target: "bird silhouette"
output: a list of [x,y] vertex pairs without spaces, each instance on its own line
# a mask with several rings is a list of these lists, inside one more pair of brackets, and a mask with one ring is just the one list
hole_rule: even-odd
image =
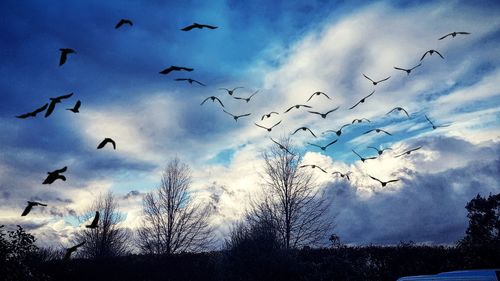
[[368,119],[366,118],[363,118],[359,119],[354,119],[351,124],[358,123],[362,123],[363,121],[370,122],[372,122]]
[[373,131],[376,131],[374,132],[378,133],[382,132],[388,135],[392,135],[391,136],[393,135],[388,132],[382,129],[376,128],[377,129],[372,129],[365,132],[362,134],[367,134]]
[[426,51],[422,57],[421,57],[420,61],[422,61],[425,57],[427,54],[432,55],[435,53],[439,55],[443,60],[444,58],[438,51],[434,50],[431,49],[431,50]]
[[207,100],[211,99],[213,103],[216,100],[220,103],[222,107],[224,107],[223,103],[220,100],[220,99],[214,96],[211,96],[209,97],[204,100],[203,101],[200,105],[203,105]]
[[276,114],[279,115],[279,113],[277,112],[273,112],[275,111],[271,112],[267,114],[262,115],[261,120],[261,121],[265,118],[270,118],[272,114]]
[[364,103],[366,99],[375,93],[375,90],[373,91],[368,95],[363,98],[350,108],[348,109],[352,109],[355,108],[358,104],[363,103]]
[[63,175],[59,175],[62,173],[66,172],[67,170],[67,166],[63,167],[63,168],[56,170],[47,173],[48,175],[42,184],[52,184],[55,180],[60,179],[64,181],[66,181],[66,177]]
[[117,29],[124,25],[125,24],[129,24],[127,25],[133,26],[133,22],[131,20],[127,19],[120,19],[120,21],[115,25],[115,29]]
[[32,112],[31,112],[24,114],[16,116],[16,117],[21,119],[25,119],[29,117],[36,117],[37,114],[41,112],[42,112],[47,109],[48,105],[48,103],[46,103],[46,104]]
[[299,166],[299,168],[310,167],[314,169],[316,168],[320,170],[325,173],[328,173],[325,170],[317,165],[311,164],[307,164],[309,165],[303,165]]
[[337,142],[338,140],[339,139],[335,139],[335,140],[331,142],[324,146],[316,145],[318,144],[308,143],[309,145],[317,147],[324,151],[329,147],[327,146],[329,146]]
[[70,93],[70,94],[65,95],[53,98],[50,98],[51,101],[46,112],[44,116],[47,117],[51,115],[54,110],[57,103],[59,103],[64,99],[70,98],[73,94],[74,93]]
[[27,201],[28,205],[25,208],[21,216],[25,216],[28,215],[31,210],[34,206],[42,206],[46,207],[48,205],[39,202],[31,201]]
[[255,125],[261,128],[265,129],[269,132],[271,132],[271,131],[273,128],[281,123],[281,119],[280,121],[269,128],[263,126],[256,123],[254,123]]
[[421,148],[422,148],[422,146],[418,146],[418,147],[410,149],[396,156],[395,157],[397,158],[402,156],[411,154],[411,152],[418,150]]
[[379,149],[375,147],[369,146],[366,148],[371,148],[376,150],[378,154],[378,155],[382,155],[385,150],[392,150],[392,148],[389,148]]
[[342,134],[342,129],[347,126],[352,125],[350,124],[344,124],[340,129],[336,131],[337,130],[327,130],[322,133],[323,134],[329,132],[335,132],[336,135],[339,136]]
[[378,157],[370,157],[366,158],[362,157],[362,156],[352,149],[353,153],[355,153],[360,159],[363,163],[367,160],[375,159]]
[[69,54],[73,53],[76,54],[76,51],[70,48],[61,48],[59,49],[61,53],[60,56],[59,66],[61,66],[66,62],[68,55]]
[[408,76],[411,72],[411,71],[418,67],[420,67],[422,64],[421,63],[409,69],[402,68],[398,67],[394,67],[394,69],[404,71],[407,73]]
[[193,84],[193,82],[194,82],[202,86],[206,86],[206,85],[194,79],[188,78],[176,78],[175,81],[186,81],[191,84]]
[[307,111],[310,113],[319,115],[324,119],[326,118],[329,113],[336,111],[339,107],[337,107],[333,109],[328,111],[329,112],[323,113],[322,113],[314,111]]
[[79,109],[81,105],[81,101],[79,99],[74,106],[73,108],[67,108],[66,110],[72,111],[74,113],[79,113]]
[[442,127],[447,127],[451,125],[451,124],[436,125],[426,116],[428,115],[424,115],[427,120],[432,126],[433,129],[436,129]]
[[66,249],[66,254],[65,252],[64,260],[69,260],[71,256],[72,253],[76,251],[79,247],[83,246],[86,242],[85,241],[81,242],[81,243],[74,246]]
[[396,110],[399,112],[403,111],[407,116],[408,117],[410,117],[408,113],[404,108],[400,107],[396,107],[394,108],[387,113],[385,114],[387,115],[391,113]]
[[256,91],[251,95],[247,98],[238,97],[234,96],[234,99],[244,100],[248,103],[253,96],[259,92],[259,90]]
[[310,132],[315,138],[316,136],[309,128],[305,127],[301,127],[297,129],[291,134],[293,135],[299,131],[299,130],[306,131],[306,130]]
[[452,32],[450,33],[449,33],[439,38],[438,40],[441,40],[449,36],[452,36],[453,38],[457,36],[459,34],[467,35],[471,33],[467,32]]
[[345,177],[346,178],[350,181],[349,173],[350,174],[353,172],[349,172],[345,173],[345,174],[339,171],[335,171],[331,173],[333,174],[331,175],[338,175],[343,178]]
[[243,117],[245,117],[251,115],[251,113],[244,114],[240,115],[235,115],[231,113],[226,111],[223,109],[224,112],[229,115],[233,117],[233,118],[237,123],[238,118]]
[[294,108],[299,109],[300,107],[311,108],[313,107],[306,105],[296,104],[298,105],[295,105],[287,109],[284,113],[286,113],[293,109]]
[[232,89],[223,88],[219,88],[219,90],[224,90],[228,92],[228,94],[232,96],[233,95],[235,90],[245,88],[243,87],[236,87]]
[[388,80],[388,79],[392,77],[390,76],[381,80],[375,81],[371,79],[371,78],[364,74],[363,75],[364,77],[369,80],[374,84],[372,85],[376,85],[381,82]]
[[381,183],[382,187],[385,187],[388,183],[395,182],[399,181],[399,179],[390,180],[385,182],[382,181],[370,175],[369,175],[372,179],[377,181]]
[[295,154],[291,152],[283,145],[274,140],[275,139],[270,138],[270,140],[274,142],[280,149],[284,150],[288,153],[295,156]]
[[210,25],[194,23],[193,24],[185,27],[180,30],[185,31],[189,31],[195,28],[201,29],[204,28],[212,29],[216,29],[219,27]]
[[90,225],[87,225],[84,227],[94,229],[98,227],[98,223],[100,215],[99,212],[100,211],[96,211],[96,212],[95,216]]
[[173,66],[173,65],[159,72],[161,74],[168,74],[173,71],[186,71],[190,72],[194,70],[195,69],[181,66]]
[[116,142],[112,139],[107,137],[102,141],[101,141],[97,147],[97,149],[101,149],[105,147],[104,146],[108,143],[111,143],[113,147],[114,150],[116,150]]
[[310,98],[306,101],[308,102],[315,96],[323,95],[327,98],[330,99],[330,97],[323,92],[318,91],[314,93],[309,97]]

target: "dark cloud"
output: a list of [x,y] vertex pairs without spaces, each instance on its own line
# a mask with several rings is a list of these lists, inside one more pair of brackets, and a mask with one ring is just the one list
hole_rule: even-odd
[[123,196],[123,199],[128,199],[135,198],[139,196],[143,196],[145,194],[137,190],[133,190],[129,192]]

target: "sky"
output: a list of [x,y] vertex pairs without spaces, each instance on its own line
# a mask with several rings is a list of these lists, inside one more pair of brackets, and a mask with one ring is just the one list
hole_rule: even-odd
[[[142,196],[159,186],[162,170],[172,158],[177,157],[190,166],[192,173],[191,197],[196,201],[213,205],[215,211],[211,221],[219,237],[226,235],[232,224],[242,218],[250,200],[262,190],[262,152],[274,145],[271,140],[290,135],[305,164],[317,164],[329,173],[313,170],[322,194],[331,203],[329,213],[341,241],[352,245],[393,244],[408,240],[428,244],[453,244],[464,235],[467,224],[465,204],[475,196],[499,193],[500,157],[500,3],[493,1],[204,1],[7,1],[0,2],[0,95],[0,223],[10,227],[21,224],[34,234],[40,246],[68,246],[75,232],[82,228],[73,216],[86,209],[100,193],[114,192],[125,218],[121,225],[134,231],[141,223]],[[48,119],[41,113],[34,118],[21,119],[14,117],[40,108],[52,98],[69,93],[74,95],[60,102]],[[47,172],[68,166],[67,180],[42,185]],[[49,204],[46,208],[37,207],[26,217],[19,216],[29,200],[36,200]],[[237,115],[251,113],[235,122],[218,103],[201,102],[210,96],[220,97],[226,111]],[[218,26],[215,30],[197,29],[185,32],[180,29],[195,22]],[[377,156],[377,151],[367,147],[388,148],[379,158],[362,163],[352,150],[366,157]],[[171,65],[191,67],[195,71],[158,74]],[[245,98],[258,91],[248,103],[234,98],[221,88],[241,87],[233,95]],[[95,149],[106,136],[116,140],[117,148]],[[59,66],[60,48],[74,48],[64,65]],[[333,171],[351,172],[350,181],[332,175]],[[133,20],[133,26],[113,27],[122,18]],[[465,31],[471,34],[437,39],[453,31]],[[207,85],[190,84],[174,78],[193,78]],[[302,125],[310,128],[317,137],[303,131],[289,135]],[[400,179],[383,187],[369,176],[383,180]],[[339,140],[324,151],[309,144],[325,145],[335,139]],[[337,108],[324,119],[307,111],[325,112]],[[68,111],[78,100],[82,102],[79,114]],[[294,104],[305,104],[311,107],[283,112]],[[444,59],[435,54],[419,59],[430,49],[438,50]],[[270,133],[254,125],[271,126],[281,121]],[[399,112],[387,113],[395,107],[403,107],[410,115]],[[393,67],[410,68],[422,63],[409,74]],[[402,152],[422,146],[418,151],[396,158]],[[350,124],[356,118],[368,118],[371,122]],[[363,74],[375,80],[389,79],[374,86]],[[261,116],[272,111],[280,113],[262,121]],[[373,91],[373,95],[352,109],[348,109]],[[340,136],[326,130],[336,130],[347,123]],[[437,125],[449,125],[434,130],[425,116]],[[389,135],[366,131],[377,128],[387,131]],[[319,91],[329,96],[316,96],[307,101],[312,94]]]

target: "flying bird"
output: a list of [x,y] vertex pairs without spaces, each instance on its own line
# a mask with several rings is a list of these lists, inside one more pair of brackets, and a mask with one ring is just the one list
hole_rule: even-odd
[[236,87],[232,89],[223,88],[219,88],[219,90],[225,90],[229,93],[228,94],[232,96],[233,95],[235,90],[245,88],[243,87]]
[[410,117],[408,113],[404,108],[400,107],[396,107],[394,108],[387,113],[385,114],[387,115],[391,113],[396,110],[399,112],[403,111],[407,116],[408,117]]
[[350,108],[348,109],[352,109],[355,108],[358,104],[363,103],[364,103],[366,99],[375,93],[375,90],[373,91],[368,95],[363,98]]
[[309,164],[310,165],[303,165],[299,166],[299,168],[310,167],[314,169],[317,168],[322,171],[322,172],[327,173],[325,170],[317,165],[313,165]]
[[363,163],[367,160],[375,159],[378,157],[371,157],[365,158],[360,155],[355,151],[352,149],[353,153],[355,153],[360,159]]
[[308,144],[312,146],[315,146],[319,148],[324,151],[329,147],[327,146],[329,146],[337,142],[338,140],[339,139],[335,139],[335,140],[331,142],[324,146],[316,145],[318,144],[308,143]]
[[204,28],[212,29],[216,29],[219,27],[210,25],[194,23],[193,24],[185,27],[180,30],[185,31],[189,31],[195,28],[201,29]]
[[408,76],[411,72],[411,71],[418,67],[419,67],[423,64],[421,63],[409,69],[402,68],[398,67],[394,67],[394,69],[404,71],[407,73]]
[[364,74],[363,75],[364,77],[369,80],[374,84],[372,85],[376,85],[381,82],[388,80],[388,79],[392,77],[390,76],[381,80],[377,81],[372,80],[371,78]]
[[382,181],[370,175],[369,175],[372,179],[377,181],[381,183],[382,187],[385,187],[388,183],[395,182],[399,181],[399,179],[390,180],[385,182]]
[[228,112],[223,109],[224,112],[229,115],[233,117],[236,122],[237,122],[238,118],[243,117],[245,117],[251,115],[251,113],[244,114],[240,115],[233,115],[233,114]]
[[101,149],[105,147],[104,146],[108,143],[111,143],[113,147],[114,150],[116,150],[116,142],[112,139],[107,137],[102,141],[101,142],[97,147],[97,149]]
[[333,109],[328,111],[329,112],[323,113],[322,113],[314,111],[307,111],[310,113],[319,115],[324,119],[326,118],[329,113],[336,111],[339,107],[337,107]]
[[451,32],[453,33],[449,33],[439,38],[438,40],[441,40],[451,35],[453,38],[457,36],[459,34],[468,35],[471,33],[467,32]]
[[372,122],[368,119],[366,118],[363,118],[359,119],[354,119],[351,124],[358,123],[362,123],[363,121],[370,122]]
[[393,135],[388,132],[384,130],[377,128],[376,129],[372,129],[365,132],[362,134],[367,134],[373,131],[376,131],[374,132],[378,133],[382,132],[388,135],[392,135],[391,136]]
[[51,101],[45,114],[45,118],[46,117],[50,116],[53,111],[54,110],[57,103],[59,103],[64,99],[70,98],[73,94],[74,93],[70,93],[70,94],[65,95],[53,98],[50,98]]
[[127,24],[131,26],[133,26],[133,22],[131,20],[127,19],[120,19],[120,21],[115,25],[115,29],[117,29],[121,27],[122,25]]
[[376,150],[378,154],[378,155],[382,155],[385,150],[392,150],[392,148],[388,148],[380,149],[370,146],[366,147],[369,148],[371,148]]
[[309,128],[305,127],[301,127],[297,129],[291,134],[293,135],[299,131],[299,130],[306,131],[306,130],[310,132],[315,138],[316,136]]
[[31,112],[17,116],[16,117],[16,118],[25,119],[29,117],[36,117],[37,114],[41,112],[42,112],[47,109],[48,105],[48,103],[46,103],[46,104],[32,112]]
[[434,54],[432,53],[435,53],[439,55],[443,60],[444,58],[438,51],[434,50],[431,49],[431,50],[426,51],[422,57],[421,57],[420,61],[422,61],[427,54],[432,55]]
[[211,99],[213,103],[216,100],[220,103],[222,107],[224,107],[223,103],[220,100],[220,99],[214,96],[211,96],[209,97],[204,100],[203,101],[200,105],[203,105],[207,100]]
[[259,92],[259,90],[255,91],[252,95],[247,98],[238,97],[234,96],[234,99],[244,100],[248,103],[253,96]]
[[422,146],[418,146],[420,147],[413,148],[406,151],[396,156],[395,157],[397,158],[402,156],[411,154],[411,152],[418,150],[421,148],[422,148]]
[[280,121],[269,128],[262,126],[256,123],[254,123],[255,125],[261,128],[265,129],[269,132],[271,132],[271,131],[273,128],[281,123],[281,119]]
[[342,133],[342,129],[347,126],[352,125],[350,124],[344,124],[340,129],[336,131],[334,130],[327,130],[322,133],[323,134],[327,132],[335,132],[337,136],[340,136]]
[[451,124],[436,125],[426,116],[428,115],[424,115],[427,120],[432,126],[433,129],[436,129],[442,127],[447,127],[451,125]]
[[295,105],[287,109],[284,113],[286,113],[293,109],[294,108],[299,109],[301,107],[312,108],[311,106],[298,104],[296,105]]
[[173,71],[186,71],[190,72],[194,70],[193,68],[184,67],[180,66],[173,66],[173,65],[159,72],[161,74],[168,74]]
[[81,243],[74,246],[66,249],[66,254],[65,252],[64,260],[69,260],[71,256],[71,254],[77,250],[77,249],[85,244],[85,240],[84,242],[81,242]]
[[323,92],[318,91],[314,93],[313,93],[307,101],[308,102],[315,96],[324,95],[326,98],[331,99],[330,97]]
[[186,81],[191,84],[193,84],[193,82],[194,82],[202,86],[206,86],[206,85],[194,79],[188,78],[176,78],[175,81]]
[[67,108],[66,110],[72,111],[74,113],[79,113],[79,109],[81,105],[81,101],[79,99],[74,106],[73,108]]
[[63,175],[59,175],[62,173],[66,172],[67,170],[67,166],[63,167],[63,168],[50,172],[47,173],[48,175],[42,184],[51,184],[58,179],[60,179],[64,181],[66,181],[66,177]]
[[98,223],[100,215],[98,210],[97,212],[96,210],[96,212],[95,216],[90,225],[86,225],[86,228],[89,228],[94,229],[98,227]]
[[76,51],[70,48],[62,48],[58,49],[61,51],[60,57],[59,66],[61,66],[66,62],[68,54],[74,53],[75,55],[76,53]]
[[39,202],[31,201],[27,201],[28,204],[21,215],[21,216],[25,216],[28,215],[31,210],[34,206],[42,206],[46,207],[48,205]]
[[345,177],[350,181],[349,173],[350,174],[353,172],[349,172],[345,173],[345,174],[338,171],[335,171],[331,174],[334,175],[341,175],[339,176],[343,178]]
[[275,139],[270,138],[270,140],[274,142],[280,149],[284,150],[288,153],[295,156],[295,154],[291,152],[283,145],[274,140]]
[[271,112],[267,114],[262,115],[261,120],[261,121],[265,118],[270,118],[272,114],[276,114],[279,115],[279,113],[277,112],[273,112],[275,111]]

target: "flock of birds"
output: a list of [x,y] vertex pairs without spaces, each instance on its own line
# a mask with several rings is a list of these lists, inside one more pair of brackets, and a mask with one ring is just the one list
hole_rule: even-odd
[[[72,97],[74,93],[71,93],[61,96],[50,98],[48,102],[33,111],[16,116],[21,119],[32,118],[45,111],[45,118],[49,117],[55,110],[57,104]],[[67,166],[64,167],[47,173],[46,177],[42,184],[51,184],[58,180],[67,181],[64,174],[67,170]],[[200,105],[204,105],[208,101],[217,102],[223,108],[223,112],[231,116],[237,122],[239,118],[248,117],[252,113],[247,113],[239,115],[234,114],[228,111],[219,97],[215,96],[209,96],[202,101]],[[244,101],[248,104],[254,96],[259,93],[259,89],[247,97],[240,97],[235,95],[236,91],[244,87],[235,87],[231,89],[225,88],[219,88],[235,99]],[[195,69],[189,67],[173,65],[159,72],[161,75],[167,75],[173,72],[191,72]],[[337,130],[327,130],[322,134],[329,133],[334,133],[339,138],[342,134],[342,130],[346,127],[357,123],[368,122],[372,122],[364,117],[360,119],[354,119],[351,123],[343,125]],[[69,54],[76,54],[75,50],[71,48],[60,48],[60,53],[59,66],[64,65],[68,60]],[[34,207],[46,207],[47,204],[35,201],[27,201],[28,204],[22,212],[21,216],[27,216]],[[189,31],[195,29],[216,29],[219,27],[205,24],[194,23],[181,29],[183,31]],[[84,245],[87,241],[83,241],[78,244],[66,249],[64,259],[70,259],[71,255],[80,247]],[[106,137],[97,145],[97,149],[102,149],[109,143],[116,151],[116,143],[113,139]],[[286,109],[283,114],[288,113],[293,110],[298,110],[301,108],[312,109],[312,106],[305,104],[296,104]],[[339,106],[326,112],[320,112],[308,110],[309,113],[317,115],[324,119],[330,114],[338,110]],[[324,151],[337,142],[338,138],[329,142],[325,145],[320,145],[308,142],[308,145],[316,147]],[[99,227],[99,211],[96,211],[94,218],[91,223],[85,228],[96,229]],[[307,99],[306,103],[315,98],[323,97],[330,100],[331,98],[325,93],[320,91],[316,91]],[[315,139],[317,136],[310,128],[303,126],[293,131],[291,135],[301,132],[309,132]],[[351,110],[364,103],[375,93],[375,89],[369,94],[361,99],[348,110]],[[122,19],[115,25],[115,29],[119,29],[125,25],[133,26],[133,22],[128,19]],[[191,78],[176,78],[175,81],[184,81],[190,84],[196,83],[201,86],[207,86],[203,83]],[[364,74],[362,75],[375,86],[380,83],[389,80],[391,76],[379,80],[375,80]],[[274,128],[282,123],[282,119],[269,127],[254,123],[258,127],[270,132]],[[77,100],[73,107],[65,109],[74,113],[78,113],[82,104],[80,100]],[[435,50],[427,50],[419,61],[423,61],[427,55],[432,56],[434,53],[444,59],[443,55]],[[374,128],[363,133],[365,134],[374,133],[383,133],[391,136],[392,134],[380,128]],[[315,164],[306,164],[298,167],[303,168],[309,167],[313,169],[317,169],[324,173],[328,173],[326,170]],[[422,62],[409,69],[398,67],[393,67],[397,70],[404,71],[409,75],[415,69],[421,66]],[[335,171],[331,174],[349,180],[350,171],[345,172]],[[263,114],[260,118],[261,121],[281,114],[276,111]],[[378,182],[383,186],[399,180],[395,179],[384,181],[369,175],[370,178]],[[395,111],[404,113],[410,119],[409,113],[402,107],[395,107],[386,114],[390,114]],[[288,148],[270,137],[269,139],[279,147],[288,153],[293,154]],[[352,152],[359,157],[362,162],[377,158],[377,156],[364,157],[352,149]],[[421,148],[421,146],[402,152],[394,157],[400,157],[407,155]],[[459,34],[465,35],[471,33],[465,32],[452,32],[438,39],[441,40],[449,36],[455,37]],[[449,126],[449,124],[441,125],[435,125],[426,115],[425,117],[431,125],[433,129]],[[379,157],[384,151],[392,149],[390,148],[379,149],[372,146],[367,147],[376,150]]]

